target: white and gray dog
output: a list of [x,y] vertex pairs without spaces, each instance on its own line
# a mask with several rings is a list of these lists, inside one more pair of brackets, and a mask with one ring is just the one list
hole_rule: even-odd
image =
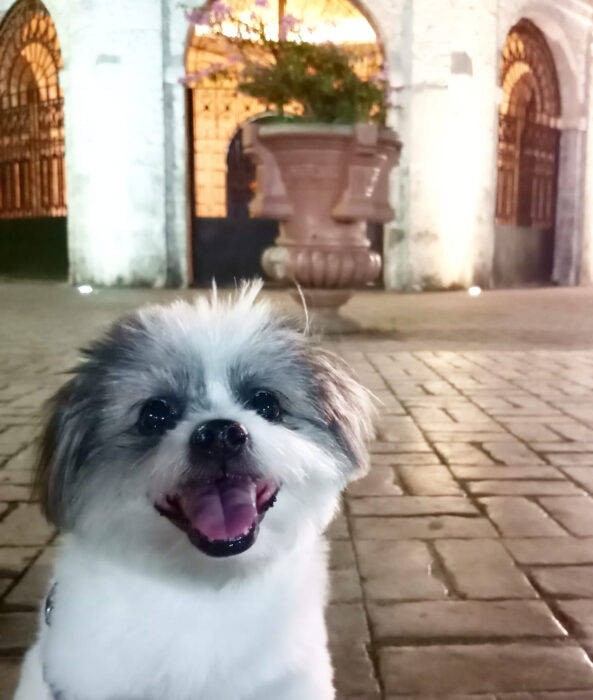
[[255,299],[261,286],[252,283],[228,301],[200,298],[194,303],[177,302],[168,307],[149,306],[115,324],[103,338],[92,345],[70,381],[54,397],[41,448],[37,479],[47,518],[67,534],[41,614],[39,637],[24,663],[16,700],[329,700],[335,696],[324,618],[327,581],[324,531],[335,512],[342,487],[368,468],[365,441],[370,429],[371,401],[345,366]]

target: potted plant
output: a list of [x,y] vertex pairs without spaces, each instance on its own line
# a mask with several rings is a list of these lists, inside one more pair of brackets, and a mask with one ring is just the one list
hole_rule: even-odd
[[274,116],[263,124],[248,124],[243,132],[243,146],[256,162],[256,194],[250,205],[250,215],[279,219],[281,230],[275,246],[264,251],[263,267],[272,278],[297,282],[317,315],[325,316],[324,325],[343,327],[335,312],[351,296],[353,288],[371,284],[381,271],[381,256],[370,249],[366,222],[387,222],[395,216],[389,202],[388,181],[390,169],[398,163],[401,145],[396,133],[384,126],[389,90],[384,69],[367,79],[358,74],[357,56],[339,44],[308,40],[301,21],[290,14],[282,17],[275,32],[261,14],[267,10],[267,0],[256,0],[251,12],[238,12],[222,2],[206,4],[188,13],[189,20],[203,28],[202,33],[222,43],[227,62],[216,62],[185,78],[189,82],[200,80],[225,80],[232,76],[237,80],[238,90],[261,101],[263,111]]

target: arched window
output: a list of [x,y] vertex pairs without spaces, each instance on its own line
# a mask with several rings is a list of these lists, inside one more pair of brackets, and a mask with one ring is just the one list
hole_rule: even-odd
[[496,223],[500,225],[512,225],[537,228],[553,228],[555,218],[559,141],[558,119],[561,113],[560,95],[557,74],[552,54],[541,31],[529,20],[523,19],[510,30],[503,51],[500,68],[500,83],[503,89],[503,97],[499,113],[498,180],[496,210]]
[[49,217],[63,217],[66,213],[64,147],[63,96],[57,74],[62,65],[60,47],[55,26],[45,6],[38,0],[19,0],[7,13],[0,24],[0,218]]

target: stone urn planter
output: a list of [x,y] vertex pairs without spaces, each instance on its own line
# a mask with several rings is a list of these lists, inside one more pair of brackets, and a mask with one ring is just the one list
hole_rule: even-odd
[[371,250],[366,231],[366,222],[387,222],[394,218],[394,212],[389,203],[389,173],[399,160],[401,143],[394,131],[368,124],[350,126],[313,124],[281,124],[265,125],[249,124],[243,131],[243,148],[255,161],[257,182],[256,195],[250,204],[250,216],[276,218],[280,223],[280,233],[273,247],[264,252],[262,261],[265,272],[274,279],[299,283],[311,312],[314,324],[328,331],[346,330],[350,324],[338,314],[338,309],[350,298],[355,288],[364,287],[377,279],[381,270],[381,255]]

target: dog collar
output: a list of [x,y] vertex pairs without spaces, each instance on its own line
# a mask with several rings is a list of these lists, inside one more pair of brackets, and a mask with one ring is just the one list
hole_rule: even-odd
[[55,594],[57,587],[57,582],[53,582],[51,586],[45,599],[44,608],[44,615],[45,623],[48,627],[51,626],[51,620],[54,609],[55,598]]

